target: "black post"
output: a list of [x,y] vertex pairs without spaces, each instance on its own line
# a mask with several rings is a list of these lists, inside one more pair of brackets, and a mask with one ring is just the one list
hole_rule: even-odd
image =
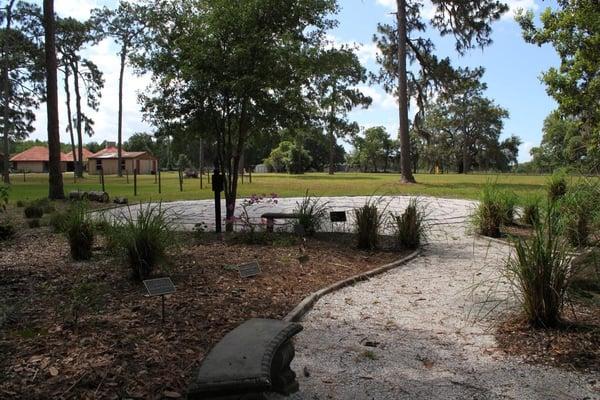
[[242,169],[241,172],[241,183],[244,184],[244,169]]
[[158,170],[158,193],[161,194],[161,171],[159,167]]
[[201,167],[200,172],[200,188],[202,191],[203,187],[203,170]]
[[251,185],[252,181],[252,168],[253,168],[251,165],[248,172],[249,176],[249,182]]
[[23,169],[23,182],[26,182],[26,171],[27,170]]
[[217,164],[215,166],[212,179],[212,190],[214,191],[215,207],[215,229],[216,233],[222,233],[221,222],[221,201],[220,194],[223,189],[223,179]]
[[134,196],[137,196],[137,168],[134,168],[133,173],[134,171]]
[[183,175],[181,167],[180,167],[178,171],[179,179],[180,192],[183,192]]
[[101,178],[102,192],[105,192],[105,182],[103,169],[101,166],[100,172]]
[[126,178],[126,183],[129,184],[129,179],[128,170],[129,169],[125,168]]

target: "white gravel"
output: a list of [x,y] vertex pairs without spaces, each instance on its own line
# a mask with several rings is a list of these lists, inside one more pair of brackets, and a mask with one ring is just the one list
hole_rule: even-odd
[[[502,283],[500,270],[510,251],[508,246],[471,236],[464,216],[468,214],[468,202],[457,200],[428,200],[432,202],[434,222],[455,222],[435,226],[422,256],[393,271],[324,297],[303,319],[304,330],[296,338],[296,357],[292,366],[299,376],[301,391],[295,398],[307,399],[600,399],[600,377],[580,374],[526,364],[519,359],[501,354],[493,337],[493,321],[502,308],[516,306],[507,300],[510,290]],[[462,219],[449,219],[461,215]]]

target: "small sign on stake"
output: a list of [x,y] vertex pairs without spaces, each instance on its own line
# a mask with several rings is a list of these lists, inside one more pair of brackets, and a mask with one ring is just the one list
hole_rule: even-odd
[[330,214],[330,221],[333,222],[345,222],[347,221],[346,212],[344,211],[331,211]]
[[260,269],[259,265],[257,261],[252,261],[252,262],[245,264],[239,265],[238,268],[238,273],[239,271],[240,278],[245,278],[252,277],[257,275],[261,272]]
[[164,278],[158,278],[154,279],[144,280],[143,283],[147,291],[150,296],[156,296],[160,295],[162,298],[162,321],[164,324],[165,314],[165,295],[175,293],[176,289],[172,281],[168,276]]

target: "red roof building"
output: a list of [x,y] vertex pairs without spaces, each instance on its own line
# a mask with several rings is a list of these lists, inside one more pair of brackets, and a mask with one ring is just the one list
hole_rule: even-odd
[[[121,170],[133,175],[134,169],[140,174],[152,174],[156,173],[158,166],[158,159],[148,152],[130,152],[122,150]],[[88,170],[90,174],[97,174],[101,169],[106,175],[118,173],[118,151],[117,147],[109,146],[93,154],[88,157]]]
[[[35,146],[17,154],[10,158],[13,168],[20,171],[35,172],[48,172],[49,152],[47,147],[39,146]],[[65,154],[61,153],[61,169],[62,171],[66,170],[67,159]]]

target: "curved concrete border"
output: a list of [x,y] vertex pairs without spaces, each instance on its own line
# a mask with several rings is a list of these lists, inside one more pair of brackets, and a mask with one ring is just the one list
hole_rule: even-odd
[[418,249],[404,258],[368,271],[359,274],[335,283],[327,287],[312,293],[306,297],[289,313],[284,317],[283,321],[293,322],[297,322],[309,311],[310,311],[316,302],[325,295],[335,291],[354,284],[358,282],[368,280],[369,278],[383,273],[400,266],[412,260],[421,254],[421,250]]

